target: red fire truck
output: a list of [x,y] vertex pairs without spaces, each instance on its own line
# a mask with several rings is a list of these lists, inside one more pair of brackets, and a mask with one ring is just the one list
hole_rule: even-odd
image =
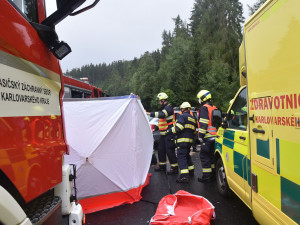
[[64,138],[61,106],[62,102],[63,88],[61,81],[62,74],[58,59],[61,59],[71,52],[71,48],[65,43],[59,40],[54,28],[56,24],[68,16],[77,14],[97,4],[100,0],[96,0],[93,4],[76,12],[72,12],[83,4],[86,0],[57,0],[57,10],[46,18],[45,0],[0,0],[0,22],[1,26],[0,33],[0,224],[60,224],[66,220],[71,224],[81,224],[83,216],[81,206],[76,203],[76,195],[71,197],[71,181],[74,181],[75,174],[70,172],[70,165],[63,165],[63,156],[67,151],[67,146]]
[[90,84],[89,85],[88,78],[80,78],[80,80],[69,76],[64,75],[63,77],[64,93],[64,98],[97,98],[104,97],[105,94],[104,94],[103,90]]

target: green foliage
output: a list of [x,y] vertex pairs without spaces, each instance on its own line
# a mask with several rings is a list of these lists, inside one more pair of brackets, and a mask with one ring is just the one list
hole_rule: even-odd
[[249,10],[249,16],[253,15],[266,1],[267,0],[257,0],[257,2],[252,6],[247,5]]
[[139,66],[136,71],[133,75],[129,83],[129,86],[132,93],[139,95],[143,103],[145,108],[148,109],[150,108],[152,97],[153,99],[153,93],[157,92],[158,90],[158,86],[156,85],[157,81],[156,77],[157,77],[155,60],[153,58],[149,53],[145,53],[141,58],[139,64]]
[[[231,70],[229,66],[225,63],[220,60],[216,59],[218,60],[213,60],[211,63],[211,67],[210,71],[208,71],[202,79],[203,87],[202,85],[201,89],[208,90],[211,92],[212,96],[212,100],[213,102],[217,107],[223,111],[227,110],[229,100],[233,98],[235,94],[239,87],[239,83],[238,83],[237,79],[233,82],[229,83],[228,80],[231,75]],[[235,74],[236,77],[239,75]]]
[[147,111],[151,111],[159,109],[160,107],[156,99],[157,94],[162,91],[167,93],[169,97],[168,102],[174,106],[179,106],[182,102],[186,101],[190,102],[192,106],[199,106],[196,96],[200,89],[207,89],[212,93],[214,102],[216,106],[225,111],[228,106],[229,99],[232,99],[239,86],[238,67],[238,51],[242,38],[242,32],[241,24],[244,22],[242,4],[237,0],[195,0],[189,24],[182,20],[179,15],[173,19],[175,28],[171,31],[164,30],[162,34],[162,49],[145,53],[139,58],[135,58],[130,61],[116,61],[110,64],[103,63],[96,65],[92,64],[84,66],[67,71],[67,75],[71,75],[78,78],[83,77],[88,77],[90,82],[94,85],[98,86],[111,96],[122,95],[127,95],[131,93],[139,95],[143,104]]
[[194,42],[193,46],[195,61],[195,74],[198,78],[198,83],[199,87],[198,91],[202,89],[207,89],[213,94],[214,104],[223,110],[227,106],[226,104],[233,96],[238,87],[238,51],[240,43],[242,39],[241,28],[241,24],[244,20],[242,14],[243,12],[241,3],[237,0],[196,0],[193,8],[191,19],[191,29],[193,34]]

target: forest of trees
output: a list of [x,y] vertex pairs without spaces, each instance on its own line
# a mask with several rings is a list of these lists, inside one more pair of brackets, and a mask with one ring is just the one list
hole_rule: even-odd
[[[158,108],[156,97],[159,92],[166,92],[169,97],[169,102],[174,106],[178,106],[184,101],[190,102],[192,106],[198,106],[196,95],[202,89],[209,90],[212,94],[214,104],[223,110],[227,109],[229,102],[234,96],[239,87],[239,75],[238,52],[240,44],[242,40],[243,8],[239,0],[195,0],[191,15],[189,25],[178,16],[174,20],[174,27],[173,31],[163,31],[162,38],[162,48],[152,52],[146,52],[139,58],[135,58],[130,61],[116,61],[110,64],[104,63],[85,65],[80,68],[75,68],[65,74],[78,78],[83,77],[88,77],[91,84],[102,88],[105,92],[111,96],[117,96],[126,95],[133,93],[140,96],[142,103],[146,110],[150,111]],[[260,0],[253,6],[248,6],[251,14],[265,2],[265,0]]]

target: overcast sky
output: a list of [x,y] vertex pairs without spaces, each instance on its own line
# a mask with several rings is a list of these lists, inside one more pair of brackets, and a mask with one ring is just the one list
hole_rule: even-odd
[[[67,42],[73,50],[70,54],[60,61],[63,72],[89,64],[109,63],[119,60],[131,60],[135,57],[139,57],[147,51],[151,52],[161,48],[162,39],[161,35],[164,30],[173,30],[174,26],[173,18],[179,15],[184,20],[189,22],[190,14],[193,7],[194,0],[101,0],[95,7],[90,10],[76,16],[68,17],[56,26],[56,30],[60,40]],[[244,17],[248,19],[248,9],[247,4],[253,5],[257,0],[239,0],[243,3],[244,9]],[[89,0],[88,3],[94,2]],[[54,2],[53,0],[48,1]]]

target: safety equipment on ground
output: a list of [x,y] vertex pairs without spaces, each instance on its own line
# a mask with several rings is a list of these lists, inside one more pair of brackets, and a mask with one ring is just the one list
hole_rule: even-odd
[[180,105],[180,109],[192,108],[191,107],[191,106],[189,102],[184,102]]
[[212,97],[210,92],[206,90],[202,90],[197,94],[197,99],[198,97],[199,101],[200,104],[211,99]]
[[188,192],[180,190],[178,192],[172,195],[171,194],[164,197],[160,201],[155,214],[150,221],[151,225],[155,225],[164,224],[164,225],[171,224],[185,225],[186,224],[210,224],[210,220],[215,219],[215,208],[208,200],[203,197],[198,195],[194,195]]
[[166,100],[168,97],[168,95],[166,93],[162,92],[158,94],[157,97],[158,101],[162,100]]

